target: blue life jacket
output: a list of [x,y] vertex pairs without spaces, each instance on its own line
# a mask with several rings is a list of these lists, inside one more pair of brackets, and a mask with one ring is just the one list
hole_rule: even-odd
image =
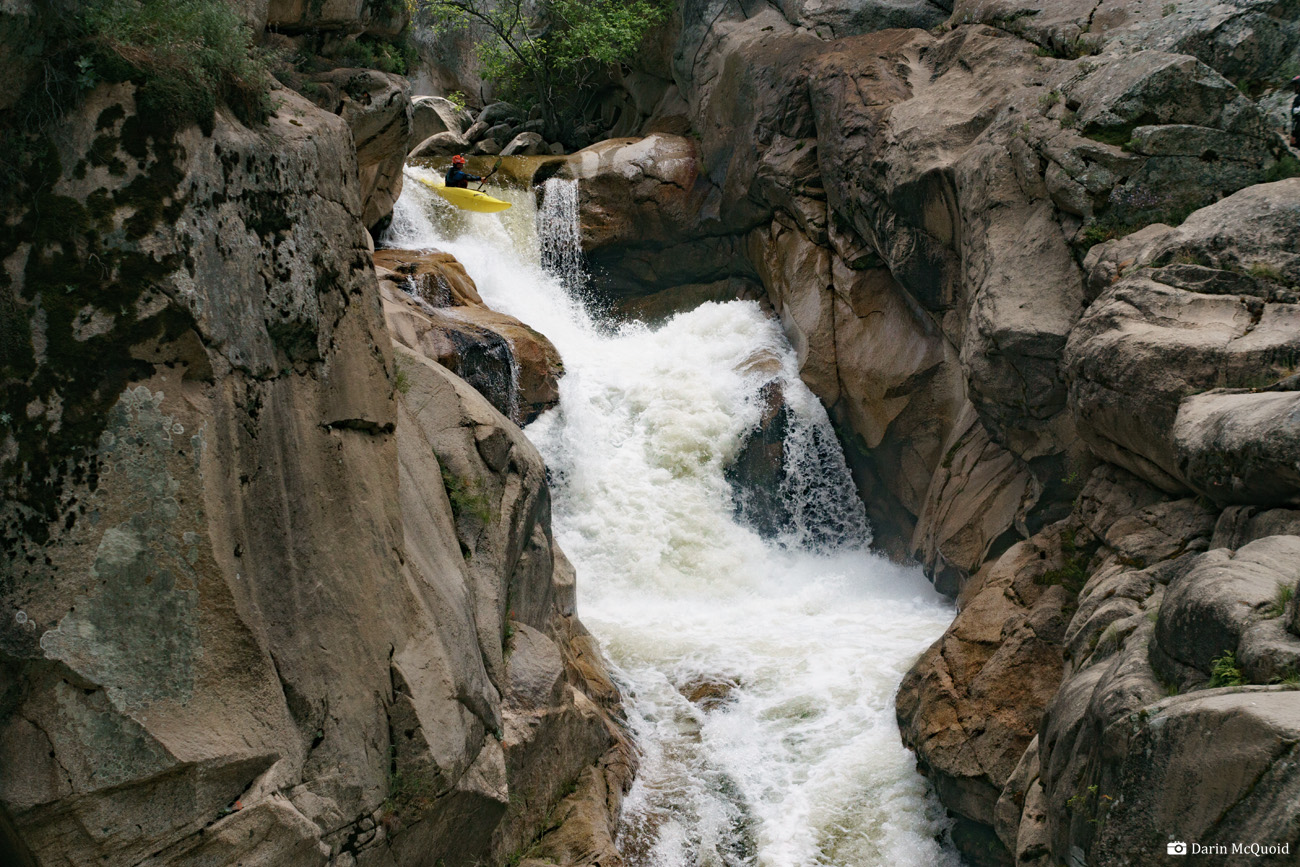
[[477,182],[483,180],[481,177],[468,173],[460,168],[453,166],[447,173],[445,177],[445,185],[449,187],[467,188],[469,182]]

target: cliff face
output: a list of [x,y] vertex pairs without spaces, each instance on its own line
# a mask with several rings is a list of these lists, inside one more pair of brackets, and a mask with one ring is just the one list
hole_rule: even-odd
[[392,344],[366,235],[373,195],[356,159],[369,130],[401,125],[401,105],[371,125],[343,109],[338,116],[282,89],[268,124],[250,129],[220,111],[208,133],[193,125],[178,131],[136,110],[132,85],[100,85],[31,143],[40,150],[7,207],[0,239],[0,608],[0,856],[43,864],[448,865],[507,860],[556,827],[535,849],[612,860],[611,826],[632,765],[617,719],[619,696],[574,612],[574,572],[550,538],[549,501],[541,459],[511,420],[422,351]]
[[1271,116],[1300,36],[1294,9],[1284,4],[958,3],[936,28],[933,8],[890,3],[885,25],[799,8],[686,3],[666,38],[673,45],[627,78],[646,138],[607,142],[571,157],[563,171],[582,180],[585,242],[609,304],[626,315],[655,316],[717,297],[765,297],[782,320],[808,384],[832,411],[880,542],[896,555],[920,560],[939,588],[957,597],[962,613],[907,677],[897,699],[902,734],[958,821],[957,843],[979,863],[1134,863],[1174,838],[1208,843],[1250,839],[1300,846],[1295,823],[1273,821],[1294,797],[1294,684],[1300,641],[1292,598],[1298,588],[1294,417],[1300,169]]

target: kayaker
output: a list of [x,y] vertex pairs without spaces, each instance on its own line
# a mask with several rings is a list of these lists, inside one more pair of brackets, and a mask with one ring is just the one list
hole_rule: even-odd
[[483,178],[464,171],[466,161],[464,156],[458,154],[452,157],[452,166],[445,178],[445,186],[456,188],[467,188],[470,182],[481,182]]
[[1300,147],[1300,76],[1295,76],[1291,82],[1292,88],[1296,95],[1292,102],[1291,111],[1291,119],[1292,127],[1291,131],[1290,142],[1293,147]]

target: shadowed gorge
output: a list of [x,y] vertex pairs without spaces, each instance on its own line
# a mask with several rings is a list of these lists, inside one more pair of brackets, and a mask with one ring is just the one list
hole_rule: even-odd
[[[511,25],[547,46],[580,45],[601,27],[637,25],[618,46],[557,62],[569,77],[539,96],[492,63],[492,29],[455,23],[429,4],[363,0],[13,0],[0,9],[1,101],[0,266],[0,860],[23,865],[244,865],[248,867],[861,867],[878,864],[1042,867],[1163,863],[1170,843],[1188,843],[1187,863],[1292,864],[1300,847],[1300,369],[1300,7],[1292,0],[857,0],[603,4],[583,31],[573,4],[540,2]],[[438,193],[453,154],[464,154],[499,212],[460,210]]]

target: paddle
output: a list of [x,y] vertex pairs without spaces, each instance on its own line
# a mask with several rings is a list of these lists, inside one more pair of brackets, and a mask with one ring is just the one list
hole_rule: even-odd
[[493,168],[488,175],[484,176],[481,181],[478,190],[482,191],[484,186],[488,180],[495,174],[502,164],[503,158],[499,156],[496,161]]

